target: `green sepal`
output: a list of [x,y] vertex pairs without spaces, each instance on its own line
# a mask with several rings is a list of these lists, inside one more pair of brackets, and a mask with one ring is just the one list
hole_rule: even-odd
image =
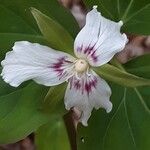
[[129,73],[114,66],[109,64],[106,64],[100,67],[96,68],[93,69],[101,76],[101,77],[105,79],[121,85],[127,87],[132,87],[145,86],[150,85],[150,80],[148,79],[143,78]]
[[73,39],[69,33],[57,22],[55,21],[51,18],[47,16],[38,10],[34,8],[31,8],[31,12],[33,15],[41,32],[45,38],[51,45],[51,47],[52,47],[59,50],[63,50],[67,52],[69,51],[69,52],[73,50]]

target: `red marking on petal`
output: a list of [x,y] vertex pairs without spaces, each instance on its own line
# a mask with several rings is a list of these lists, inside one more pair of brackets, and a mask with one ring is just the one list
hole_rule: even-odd
[[85,48],[84,53],[85,54],[89,55],[90,54],[94,51],[94,48],[95,44],[94,46],[90,47],[92,46],[87,46],[89,47]]
[[94,62],[97,62],[96,49],[91,55],[92,58]]
[[80,48],[79,46],[77,50],[79,51],[77,52],[82,52],[83,48],[83,43]]
[[90,46],[90,45],[85,48],[84,49],[82,44],[82,46],[77,48],[77,52],[80,53],[84,54],[86,57],[89,56],[91,57],[94,62],[97,62],[97,58],[98,59],[96,55],[96,51],[94,47],[95,47],[96,43],[92,46]]
[[81,88],[81,84],[79,80],[77,80],[76,82],[75,80],[74,87],[75,89],[80,90]]
[[50,66],[49,67],[54,69],[55,72],[57,72],[59,79],[60,79],[67,76],[67,72],[64,72],[64,68],[62,68],[67,62],[68,64],[73,62],[66,60],[66,57],[62,57],[60,58],[57,60],[56,59],[56,63],[54,63]]
[[96,88],[97,82],[97,78],[95,76],[95,78],[88,82],[88,80],[85,84],[85,90],[89,96],[90,92],[92,92],[92,89],[95,88]]
[[88,80],[86,80],[86,78],[77,79],[76,77],[73,77],[69,79],[70,87],[70,89],[74,88],[76,90],[81,92],[82,94],[82,95],[86,93],[88,95],[89,97],[89,95],[93,90],[94,89],[96,88],[97,82],[97,78],[96,77],[90,78],[90,76]]

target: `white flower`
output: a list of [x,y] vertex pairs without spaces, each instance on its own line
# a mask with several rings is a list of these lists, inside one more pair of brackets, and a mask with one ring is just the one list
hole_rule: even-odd
[[115,54],[120,51],[124,48],[127,42],[127,38],[125,34],[120,34],[120,29],[123,23],[121,21],[117,23],[109,20],[101,16],[94,5],[92,12],[91,10],[86,17],[86,24],[76,37],[74,45],[74,51],[76,58],[75,58],[70,55],[63,52],[57,51],[50,48],[36,43],[32,43],[25,41],[16,42],[13,48],[13,50],[7,53],[5,58],[2,62],[3,69],[1,74],[4,80],[12,86],[17,87],[23,82],[32,79],[36,82],[48,86],[52,86],[60,84],[68,80],[68,84],[65,95],[65,105],[68,110],[73,107],[75,107],[81,111],[82,113],[80,120],[81,123],[86,126],[92,110],[93,108],[98,109],[101,107],[106,109],[107,114],[112,108],[112,104],[109,100],[111,95],[111,90],[108,84],[93,71],[92,67],[100,66],[110,61]]

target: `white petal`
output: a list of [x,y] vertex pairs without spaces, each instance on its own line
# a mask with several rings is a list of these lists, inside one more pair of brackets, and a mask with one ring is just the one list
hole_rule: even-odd
[[42,84],[48,86],[56,85],[61,83],[65,81],[70,75],[71,71],[73,57],[63,52],[57,51],[54,50],[46,46],[42,46],[42,45],[36,43],[32,43],[25,41],[19,41],[21,42],[16,42],[14,46],[13,45],[13,50],[7,53],[5,59],[1,62],[3,69],[1,74],[4,80],[11,85],[16,87],[20,85],[23,82],[32,79],[36,81],[37,83]]
[[123,22],[121,21],[117,23],[105,18],[97,11],[96,7],[93,7],[93,10],[88,13],[86,17],[86,24],[76,37],[74,45],[75,55],[79,58],[83,58],[87,59],[92,66],[100,66],[110,61],[115,54],[120,51],[123,50],[128,40],[126,35],[120,33],[120,29],[123,24]]
[[93,71],[90,72],[91,76],[83,75],[80,80],[78,79],[74,76],[69,80],[69,84],[66,91],[65,98],[65,105],[68,110],[73,107],[75,107],[81,111],[82,113],[82,117],[81,115],[80,121],[83,125],[87,126],[87,122],[90,116],[93,109],[93,108],[98,109],[101,107],[106,109],[107,114],[108,113],[110,112],[112,108],[112,104],[109,100],[111,95],[111,90],[108,84],[102,79]]

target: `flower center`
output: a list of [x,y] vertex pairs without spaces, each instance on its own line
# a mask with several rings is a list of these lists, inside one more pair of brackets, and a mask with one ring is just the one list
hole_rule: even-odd
[[79,73],[81,73],[87,70],[89,66],[87,61],[83,59],[78,59],[75,63],[75,70]]

